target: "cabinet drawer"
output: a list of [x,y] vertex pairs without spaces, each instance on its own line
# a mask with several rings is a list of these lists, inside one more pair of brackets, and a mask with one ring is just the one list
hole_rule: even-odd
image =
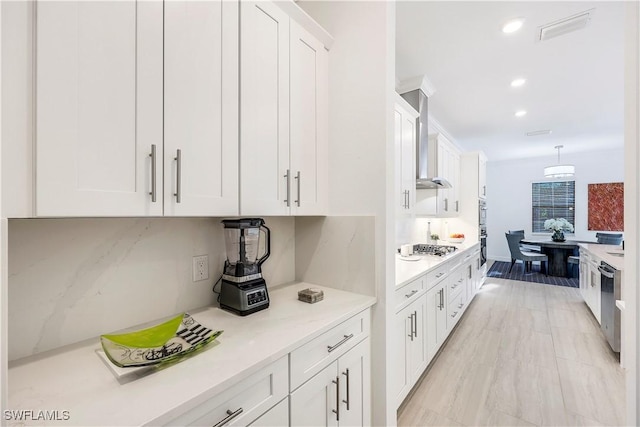
[[430,289],[446,277],[449,273],[450,267],[448,263],[444,263],[443,265],[439,266],[435,269],[427,273],[426,280],[426,286],[427,290]]
[[448,330],[452,329],[454,325],[458,322],[464,310],[466,302],[466,293],[463,292],[458,294],[453,300],[449,300],[449,304],[447,310],[447,328]]
[[413,281],[399,289],[395,290],[395,311],[396,313],[409,304],[418,298],[424,290],[425,286],[425,275]]
[[167,425],[180,426],[209,426],[216,425],[227,418],[226,426],[246,425],[256,419],[288,395],[288,371],[287,356],[282,358],[227,389],[208,401],[168,423]]
[[449,281],[447,284],[447,297],[448,297],[447,301],[452,301],[461,293],[465,286],[465,268],[457,270],[454,275],[450,277]]
[[370,331],[370,310],[367,309],[300,347],[290,352],[290,391],[294,390],[369,335]]

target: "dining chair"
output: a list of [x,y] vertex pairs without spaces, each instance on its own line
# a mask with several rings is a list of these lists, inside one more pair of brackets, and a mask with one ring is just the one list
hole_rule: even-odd
[[[532,252],[536,252],[541,253],[542,251],[540,246],[526,244],[520,243],[520,248],[525,251]],[[522,239],[524,239],[524,229],[520,230],[509,230],[508,232],[511,234],[520,234],[522,235]]]
[[[570,268],[566,271],[568,271],[567,277],[570,277],[568,278],[579,276],[579,271],[580,257],[578,256],[573,255],[568,257],[567,261]],[[578,270],[578,274],[575,274],[575,269],[577,268]]]
[[621,233],[601,233],[597,232],[596,235],[597,243],[603,244],[620,245],[622,244],[623,234]]
[[541,268],[541,272],[547,276],[547,271],[548,255],[522,250],[519,243],[523,236],[518,233],[505,233],[511,255],[511,265],[508,273],[510,273],[516,261],[521,260],[523,263],[523,274],[531,270],[532,262],[540,262]]

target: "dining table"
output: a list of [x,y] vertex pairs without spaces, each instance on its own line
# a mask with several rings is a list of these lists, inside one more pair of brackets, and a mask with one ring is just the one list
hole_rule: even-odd
[[567,267],[568,257],[578,253],[578,243],[589,243],[593,244],[598,243],[594,241],[576,240],[554,241],[547,237],[545,238],[526,238],[521,240],[520,243],[540,247],[542,253],[548,256],[547,271],[548,275],[553,276],[566,277],[568,271]]

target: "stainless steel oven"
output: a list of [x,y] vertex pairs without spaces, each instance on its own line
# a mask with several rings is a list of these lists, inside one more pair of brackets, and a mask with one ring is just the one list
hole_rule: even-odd
[[616,300],[619,300],[621,296],[621,272],[605,262],[602,261],[598,268],[601,276],[601,328],[611,347],[616,352],[620,352],[620,339],[621,317],[620,311],[616,306]]

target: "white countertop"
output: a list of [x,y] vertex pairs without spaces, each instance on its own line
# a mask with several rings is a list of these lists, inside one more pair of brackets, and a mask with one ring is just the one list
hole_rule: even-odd
[[[112,426],[154,424],[165,423],[200,404],[324,332],[374,304],[376,298],[305,283],[299,283],[270,290],[270,308],[243,318],[213,307],[191,312],[197,320],[215,330],[224,330],[217,344],[183,361],[135,379],[118,380],[95,351],[101,349],[99,338],[9,363],[9,410],[48,410],[69,411],[70,419],[66,421],[50,422],[34,421],[32,425],[108,425]],[[310,287],[324,290],[324,300],[312,305],[297,300],[297,291]],[[8,425],[28,425],[32,423],[12,423]]]
[[464,242],[460,244],[456,244],[442,243],[446,245],[456,246],[457,250],[452,254],[443,257],[431,255],[413,255],[408,259],[404,259],[398,253],[396,256],[396,287],[400,287],[408,283],[426,273],[436,268],[443,263],[452,260],[454,261],[463,256],[469,250],[473,250],[479,247],[479,242]]
[[579,247],[586,250],[596,257],[612,266],[618,270],[622,271],[624,268],[624,256],[616,256],[611,253],[624,253],[621,246],[617,245],[610,245],[590,243],[578,243]]

